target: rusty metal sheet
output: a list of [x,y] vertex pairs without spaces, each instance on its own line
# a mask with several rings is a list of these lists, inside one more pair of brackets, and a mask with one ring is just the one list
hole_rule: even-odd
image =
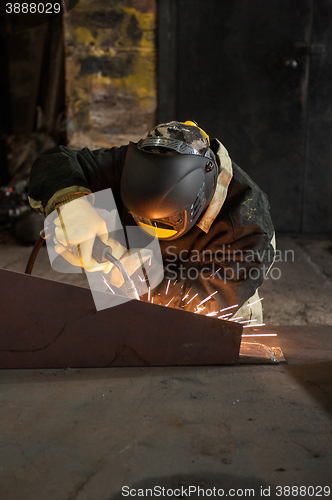
[[242,329],[242,325],[175,309],[135,300],[101,311],[96,311],[90,290],[84,288],[5,270],[0,270],[1,305],[0,312],[1,333],[0,338],[0,368],[50,368],[73,367],[149,366],[237,364],[238,360]]

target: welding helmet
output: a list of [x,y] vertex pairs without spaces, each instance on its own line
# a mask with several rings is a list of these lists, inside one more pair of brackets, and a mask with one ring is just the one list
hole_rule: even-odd
[[218,170],[214,155],[210,149],[208,136],[193,122],[170,122],[156,127],[143,139],[137,144],[129,143],[121,179],[121,195],[123,202],[137,223],[146,232],[161,239],[170,240],[175,239],[185,234],[196,222],[210,202],[213,196],[217,182]]

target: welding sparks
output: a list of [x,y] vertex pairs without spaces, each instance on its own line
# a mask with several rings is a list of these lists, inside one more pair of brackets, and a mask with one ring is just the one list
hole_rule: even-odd
[[201,306],[203,304],[207,301],[211,299],[210,298],[216,294],[217,293],[219,292],[217,291],[215,291],[202,301],[199,303],[197,307]]
[[198,305],[197,307],[197,311],[195,311],[195,314],[199,314],[201,311],[205,309],[205,306],[201,307]]
[[190,292],[192,289],[192,287],[190,287],[190,288],[186,294],[182,299],[183,302],[186,298],[188,298],[190,294]]
[[213,273],[211,274],[210,275],[209,277],[213,277],[220,271],[221,267],[220,267],[217,269],[218,270]]
[[219,311],[222,312],[233,308],[238,307],[238,304],[233,305],[222,309]]
[[107,287],[108,287],[113,294],[115,294],[114,290],[113,290],[107,282],[107,281],[104,276],[102,278]]
[[170,281],[169,279],[167,285],[165,295],[167,295],[170,283]]
[[209,317],[212,316],[216,316],[218,313],[218,311],[214,311],[205,315]]
[[277,336],[277,333],[260,333],[258,334],[242,334],[242,337],[253,337],[262,336],[260,337],[267,336]]
[[[256,319],[252,319],[250,320],[245,320],[240,322],[241,324],[254,322],[258,320]],[[255,324],[254,326],[256,326]]]
[[265,326],[265,323],[257,324],[256,323],[253,325],[244,325],[243,328],[254,327],[261,326]]
[[151,295],[151,288],[149,285],[148,292],[148,301],[150,301]]
[[263,300],[264,297],[261,298],[251,303],[247,304],[248,307],[250,307],[255,304]]
[[229,319],[229,321],[234,321],[244,318],[242,317],[237,317]]
[[167,307],[168,307],[175,297],[174,295],[169,302],[164,306]]
[[187,305],[195,299],[196,296],[197,298],[198,294],[197,292],[187,303],[186,305]]
[[233,314],[232,312],[230,313],[228,313],[224,315],[218,316],[218,319],[222,319],[227,317]]
[[151,266],[152,257],[151,256],[148,262],[148,265]]

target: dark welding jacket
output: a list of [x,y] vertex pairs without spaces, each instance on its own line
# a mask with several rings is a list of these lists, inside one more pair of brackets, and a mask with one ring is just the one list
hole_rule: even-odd
[[[203,314],[216,311],[237,304],[239,308],[245,301],[251,297],[262,283],[274,259],[274,250],[271,244],[274,230],[270,215],[267,197],[242,169],[229,159],[227,152],[218,139],[212,139],[210,148],[215,153],[219,168],[219,174],[216,192],[209,206],[192,229],[182,236],[174,240],[160,240],[160,244],[164,266],[164,279],[153,291],[154,303],[161,303],[191,311],[197,311],[197,306],[213,293],[212,298],[201,304]],[[121,200],[120,191],[121,174],[128,146],[115,147],[91,151],[86,148],[80,151],[73,150],[63,146],[58,146],[43,153],[35,161],[31,170],[29,192],[30,205],[47,216],[62,199],[67,200],[78,193],[89,193],[111,188],[120,216],[123,227],[136,224]]]

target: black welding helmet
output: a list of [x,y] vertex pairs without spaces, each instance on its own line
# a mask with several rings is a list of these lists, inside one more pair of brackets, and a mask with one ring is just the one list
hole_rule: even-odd
[[155,127],[148,135],[137,144],[129,143],[121,180],[121,195],[123,202],[139,226],[148,233],[161,239],[174,239],[183,235],[193,226],[212,199],[216,186],[218,171],[214,156],[209,147],[208,136],[193,122],[171,122]]

